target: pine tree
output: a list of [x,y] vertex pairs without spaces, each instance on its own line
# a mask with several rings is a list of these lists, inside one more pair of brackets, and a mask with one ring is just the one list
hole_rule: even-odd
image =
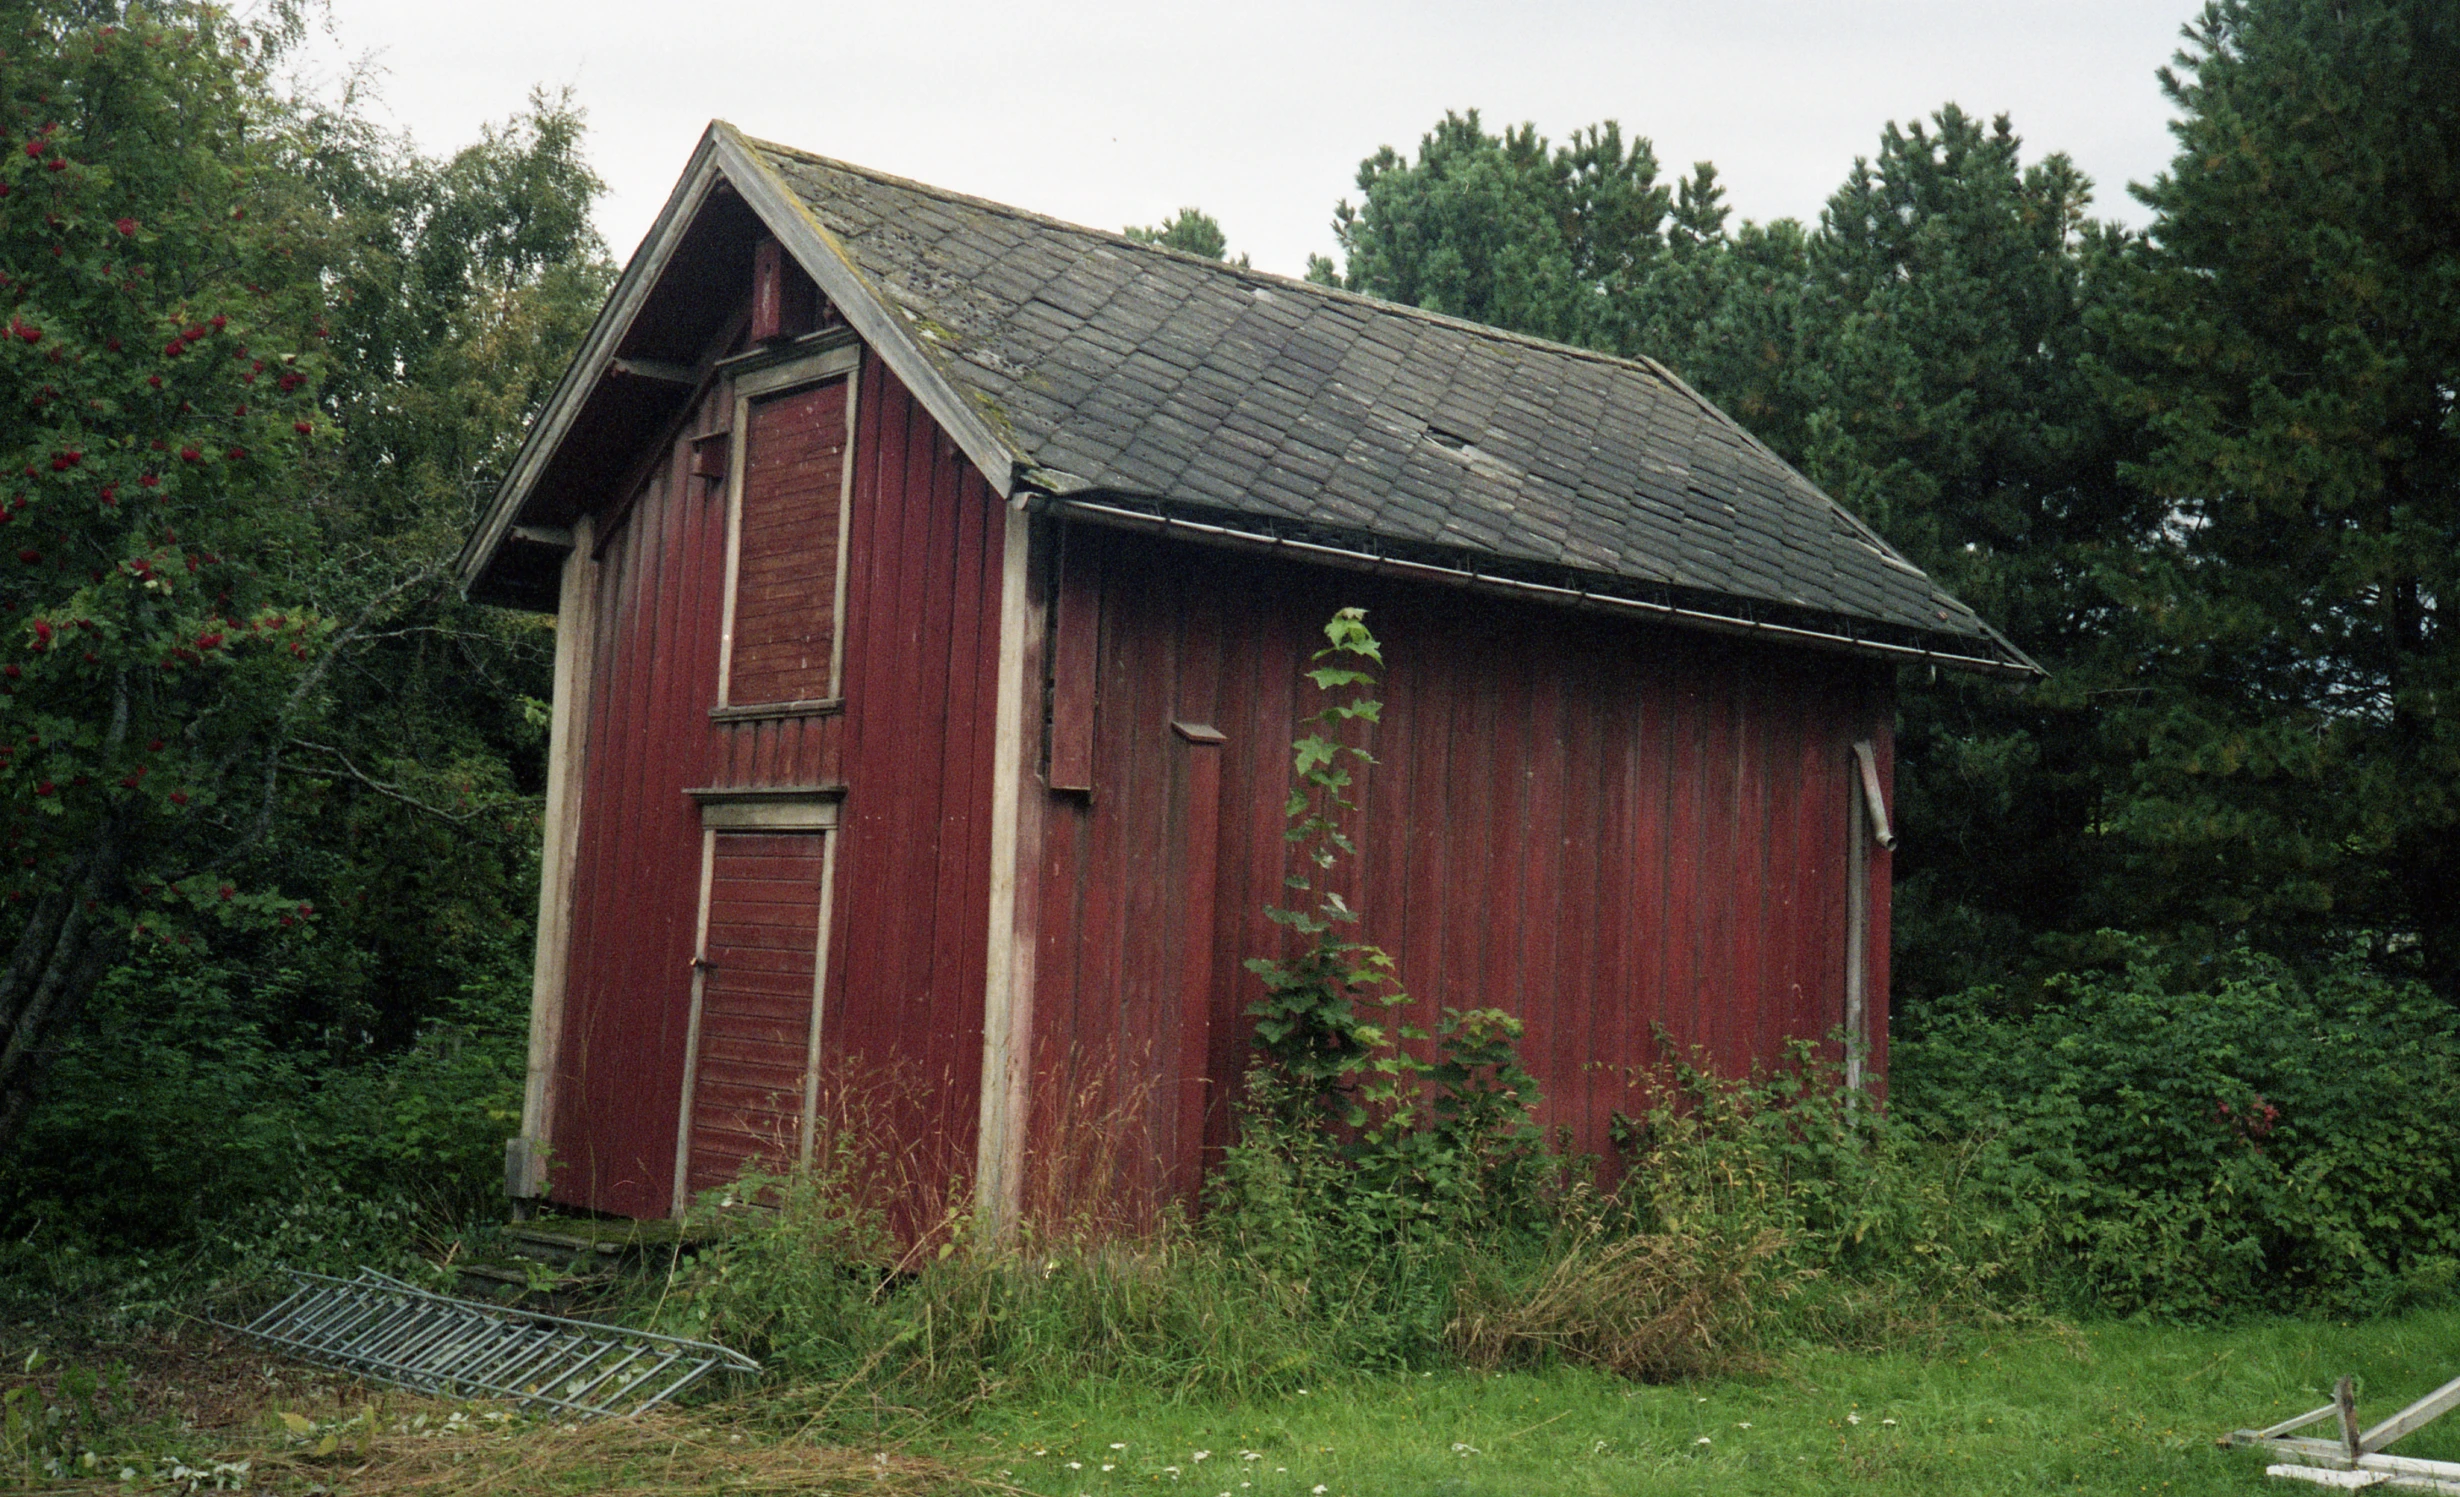
[[1909,837],[1900,858],[1899,976],[1909,995],[2024,976],[2070,956],[2098,925],[2126,922],[2113,898],[2105,824],[2128,769],[2100,732],[2109,685],[2126,670],[2122,620],[2099,575],[2156,526],[2161,510],[2118,478],[2130,436],[2092,384],[2093,310],[2119,295],[2122,235],[2085,220],[2090,184],[2060,155],[2027,166],[2009,122],[1982,123],[1949,106],[1925,123],[1887,129],[1875,158],[1857,163],[1814,231],[1789,220],[1732,229],[1714,165],[1702,161],[1667,194],[1644,141],[1618,154],[1620,189],[1570,187],[1618,180],[1605,159],[1621,138],[1610,125],[1575,137],[1586,165],[1562,167],[1529,130],[1485,136],[1474,114],[1446,117],[1409,163],[1387,149],[1361,165],[1365,207],[1340,213],[1351,285],[1665,364],[1806,471],[2053,668],[2050,684],[2016,696],[2000,684],[1910,675],[1898,762]]
[[2146,696],[2128,722],[2143,768],[2121,828],[2136,856],[2136,896],[2183,927],[2295,946],[2350,928],[2374,928],[2389,950],[2417,946],[2433,983],[2460,999],[2460,632],[2450,611],[2460,596],[2460,59],[2460,11],[2440,0],[2220,0],[2203,10],[2164,85],[2182,115],[2172,168],[2141,193],[2155,212],[2137,305],[2119,324],[2131,361],[2113,391],[2159,444],[2137,475],[2169,508],[2162,540],[2125,574],[2126,592],[2155,635]]
[[[1142,243],[1159,245],[1216,260],[1228,260],[1226,235],[1214,217],[1193,206],[1181,207],[1173,218],[1159,225],[1142,227],[1130,226],[1123,230],[1125,237]],[[1248,266],[1248,257],[1243,254],[1234,262],[1242,267]]]
[[1885,129],[1876,158],[1856,162],[1813,237],[1793,395],[1801,403],[1801,461],[1814,478],[2048,667],[2050,679],[2016,694],[1998,684],[1917,672],[1901,697],[1899,785],[1908,837],[1899,862],[1899,980],[1912,998],[1981,981],[2014,981],[2072,959],[2097,927],[2131,922],[2110,896],[2114,856],[2102,831],[2112,800],[2127,793],[2128,762],[2103,736],[2104,708],[2131,678],[2125,613],[2108,596],[2101,573],[2155,531],[2161,510],[2119,476],[2132,439],[2094,387],[2095,313],[2124,295],[2118,259],[2126,236],[2086,219],[2091,184],[2060,154],[2027,165],[2006,117],[1986,125],[1950,104],[1927,122]]
[[[1414,162],[1387,146],[1362,162],[1356,180],[1362,200],[1337,204],[1333,226],[1345,255],[1339,283],[1368,294],[1531,334],[1605,349],[1619,344],[1616,301],[1649,274],[1666,251],[1665,226],[1674,197],[1658,181],[1658,165],[1648,140],[1625,141],[1615,121],[1588,127],[1557,148],[1526,124],[1489,135],[1476,110],[1450,114],[1423,137]],[[1332,281],[1330,262],[1313,262],[1310,276]],[[1707,191],[1704,183],[1685,183],[1686,201]]]

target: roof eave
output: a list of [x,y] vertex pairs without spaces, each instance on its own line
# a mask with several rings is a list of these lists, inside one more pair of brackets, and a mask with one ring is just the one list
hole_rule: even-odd
[[[1225,511],[1204,513],[1137,494],[1108,490],[1054,470],[1034,469],[1024,473],[1017,500],[1036,512],[1204,544],[1619,615],[1650,619],[1676,627],[1846,653],[1901,664],[1929,664],[1957,671],[2022,680],[2044,679],[2048,672],[1989,625],[1976,620],[1985,637],[1905,630],[1923,643],[1885,641],[1855,627],[1889,628],[1874,622],[1790,608],[1786,612],[1823,618],[1826,625],[1770,620],[1753,612],[1771,605],[1736,596],[1732,610],[1701,607],[1680,589],[1658,588],[1659,597],[1634,596],[1652,590],[1636,579],[1535,563],[1524,569],[1503,558],[1469,549],[1414,545],[1412,556],[1396,555],[1386,538],[1310,524],[1305,537],[1276,533],[1250,516]],[[1526,570],[1553,571],[1561,580],[1549,582],[1514,573]]]
[[504,477],[455,562],[455,572],[465,594],[480,578],[499,551],[546,466],[569,431],[586,398],[600,380],[641,305],[666,268],[682,235],[718,177],[715,167],[716,131],[714,126],[702,138],[651,229],[621,273],[576,356],[541,407]]

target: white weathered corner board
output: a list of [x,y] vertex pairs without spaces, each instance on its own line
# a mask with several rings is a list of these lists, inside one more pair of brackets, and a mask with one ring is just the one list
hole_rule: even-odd
[[[2460,1404],[2460,1378],[2455,1378],[2371,1428],[2361,1428],[2356,1416],[2352,1378],[2344,1377],[2337,1382],[2332,1403],[2263,1429],[2241,1429],[2223,1437],[2222,1444],[2258,1447],[2283,1458],[2266,1468],[2266,1475],[2334,1488],[2443,1493],[2460,1497],[2460,1462],[2420,1459],[2384,1454],[2385,1447],[2415,1432]],[[2299,1438],[2295,1432],[2327,1420],[2337,1421],[2339,1439]]]

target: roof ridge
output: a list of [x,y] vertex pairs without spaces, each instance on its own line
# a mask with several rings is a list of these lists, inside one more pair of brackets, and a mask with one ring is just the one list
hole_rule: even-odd
[[1496,342],[1513,344],[1602,364],[1633,369],[1670,381],[1707,410],[1716,410],[1658,361],[1648,355],[1621,355],[1520,332],[1409,304],[1133,239],[1123,234],[920,181],[745,134],[743,140],[754,147],[944,200],[957,202],[1064,231],[1086,235],[1132,250],[1170,257],[1228,275],[1443,326]]

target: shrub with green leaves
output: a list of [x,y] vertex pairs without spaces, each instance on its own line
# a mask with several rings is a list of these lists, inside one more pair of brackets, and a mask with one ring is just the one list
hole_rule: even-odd
[[36,0],[6,8],[0,52],[0,484],[0,903],[12,925],[0,975],[0,1244],[29,1294],[86,1282],[106,1301],[144,1299],[160,1263],[179,1262],[191,1283],[241,1261],[404,1262],[422,1230],[452,1215],[501,1215],[501,1148],[527,1004],[545,732],[523,705],[546,692],[553,634],[545,621],[460,600],[449,572],[468,520],[596,313],[612,269],[586,218],[599,184],[583,164],[579,113],[550,95],[450,158],[431,159],[376,126],[355,87],[324,100],[281,66],[307,15],[288,0],[240,11],[183,0],[139,7]]
[[2268,957],[2244,953],[2196,963],[2164,963],[2152,949],[2134,944],[2123,970],[2070,974],[2052,983],[2053,1000],[2028,1014],[2005,1011],[2003,994],[1984,988],[1931,1006],[1893,1055],[1896,1112],[1929,1137],[1986,1140],[1993,1187],[2001,1199],[2039,1215],[2068,1301],[2093,1310],[2191,1316],[2250,1311],[2367,1310],[2449,1280],[2460,1239],[2460,1015],[2417,983],[2387,979],[2354,953],[2309,978]]
[[1854,1344],[1901,1341],[1905,1336],[2028,1312],[2039,1303],[2044,1236],[2037,1211],[2008,1193],[2005,1152],[1988,1136],[1929,1132],[1843,1086],[1841,1068],[1805,1040],[1783,1062],[1736,1078],[1681,1061],[1660,1068],[1643,1114],[1618,1120],[1617,1136],[1627,1170],[1613,1198],[1635,1233],[1698,1243],[1707,1257],[1758,1254],[1761,1282],[1748,1286],[1767,1310],[1751,1330]]
[[448,1236],[496,1204],[503,1136],[518,1120],[523,1035],[503,994],[470,993],[456,1019],[431,1023],[410,1047],[380,1054],[354,1035],[308,1035],[275,1020],[304,979],[296,970],[259,971],[186,952],[140,951],[99,986],[91,1025],[61,1049],[48,1104],[36,1111],[0,1191],[0,1214],[13,1228],[0,1243],[0,1287],[23,1299],[96,1296],[126,1310],[177,1302],[217,1283],[244,1288],[283,1266],[349,1273],[362,1264],[416,1274],[423,1238]]

